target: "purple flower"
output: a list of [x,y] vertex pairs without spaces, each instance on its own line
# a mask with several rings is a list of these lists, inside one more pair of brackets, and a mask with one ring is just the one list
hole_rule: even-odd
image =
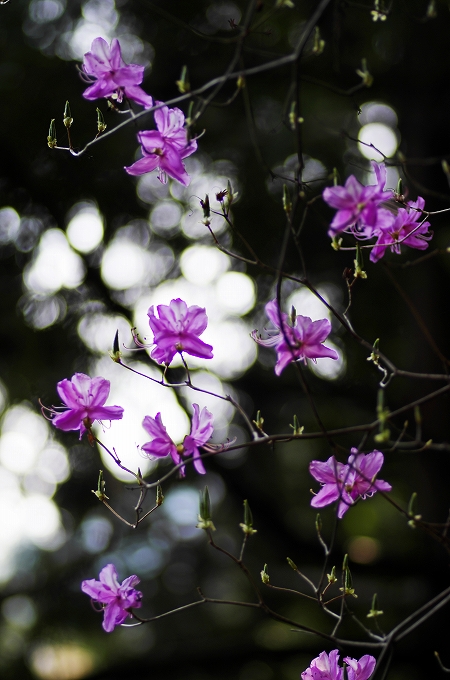
[[112,632],[116,626],[124,622],[128,615],[131,615],[130,608],[141,608],[142,593],[133,588],[141,581],[137,576],[133,575],[125,579],[122,584],[119,584],[116,568],[113,564],[108,564],[101,571],[99,575],[99,581],[92,579],[83,581],[81,585],[82,591],[91,597],[93,601],[98,602],[104,605],[104,610],[103,629],[107,632]]
[[97,79],[83,94],[84,98],[91,100],[99,98],[115,98],[120,104],[124,96],[147,108],[153,107],[153,99],[139,86],[142,82],[144,73],[144,67],[134,64],[126,65],[122,58],[120,45],[118,39],[113,39],[110,48],[104,39],[99,37],[94,40],[91,47],[91,52],[85,53],[82,67],[85,75]]
[[209,359],[213,358],[212,347],[198,338],[206,328],[208,321],[205,309],[194,305],[189,307],[182,299],[174,299],[167,305],[157,305],[159,318],[155,315],[153,305],[148,309],[149,324],[154,336],[153,343],[157,346],[151,351],[151,356],[155,361],[169,365],[177,352],[185,352],[193,356]]
[[198,473],[205,474],[205,470],[199,452],[198,447],[203,445],[211,438],[213,431],[213,415],[204,407],[200,413],[198,404],[193,404],[194,414],[192,418],[191,429],[190,434],[185,437],[184,442],[184,455],[192,455],[194,467]]
[[364,187],[352,174],[347,180],[344,187],[340,186],[328,187],[323,192],[323,198],[331,207],[336,208],[337,212],[330,226],[329,235],[333,236],[355,225],[370,235],[377,221],[377,211],[379,204],[392,198],[395,193],[391,190],[385,190],[386,176],[386,170],[384,164],[379,165],[375,162],[371,162],[376,176],[377,184]]
[[345,481],[346,489],[354,502],[360,498],[365,499],[374,495],[378,491],[391,491],[392,487],[390,484],[382,480],[376,480],[375,478],[382,466],[384,461],[384,457],[382,453],[376,450],[368,454],[358,453],[357,448],[352,448],[347,464],[349,471],[348,477]]
[[370,655],[365,655],[358,661],[349,657],[344,658],[343,661],[348,665],[347,672],[348,680],[368,680],[372,674],[376,665],[376,661],[374,657]]
[[310,463],[309,469],[312,476],[322,484],[322,489],[311,499],[311,506],[317,508],[323,507],[339,500],[337,516],[342,518],[348,508],[360,499],[365,499],[372,496],[378,491],[388,492],[392,489],[391,485],[384,481],[375,479],[384,462],[384,457],[382,453],[376,450],[368,454],[358,453],[357,449],[352,448],[346,465],[337,461],[334,456],[330,457],[326,463],[315,460]]
[[400,255],[401,249],[401,243],[417,249],[424,250],[428,248],[428,241],[432,238],[433,232],[429,231],[430,223],[427,221],[421,222],[425,202],[422,197],[418,197],[417,201],[412,201],[408,202],[408,209],[400,208],[396,217],[391,214],[391,219],[375,228],[374,235],[378,236],[377,242],[370,255],[370,261],[375,262],[383,257],[387,248],[390,247],[391,251]]
[[[186,456],[192,455],[194,467],[199,474],[205,474],[205,470],[200,456],[199,447],[203,447],[210,438],[213,432],[213,416],[205,407],[200,411],[198,404],[193,404],[194,413],[191,424],[190,434],[185,436],[183,444],[176,445],[169,436],[162,422],[160,413],[157,414],[155,418],[148,416],[144,417],[143,427],[153,439],[141,447],[143,451],[151,457],[164,457],[170,454],[176,466],[182,461],[181,455]],[[180,470],[181,476],[185,475],[184,465]]]
[[83,373],[76,373],[71,380],[64,379],[57,384],[57,391],[68,410],[59,413],[52,409],[53,416],[52,421],[54,426],[64,431],[80,430],[80,440],[86,429],[90,429],[95,420],[106,420],[123,419],[123,408],[119,406],[104,406],[110,391],[110,382],[102,377],[91,378]]
[[[314,361],[318,358],[328,357],[334,359],[339,359],[336,351],[323,345],[331,330],[331,323],[326,319],[313,321],[308,317],[296,315],[294,325],[289,325],[288,314],[280,312],[276,299],[266,303],[265,309],[267,316],[277,330],[268,330],[269,338],[264,340],[259,337],[256,330],[252,332],[251,336],[258,344],[268,347],[275,347],[278,355],[275,372],[278,376],[290,362],[301,359],[306,365],[306,360],[310,359]],[[284,329],[281,330],[281,323]]]
[[325,651],[323,652],[311,662],[310,667],[305,670],[301,675],[302,680],[343,680],[343,669],[338,665],[339,655],[338,650],[332,650],[328,655]]
[[184,127],[185,117],[182,111],[178,108],[170,109],[165,106],[157,110],[153,113],[158,130],[149,130],[138,133],[138,138],[141,145],[143,157],[131,166],[124,168],[129,175],[141,175],[159,168],[159,178],[162,183],[167,183],[167,174],[185,186],[189,186],[190,178],[186,171],[182,160],[196,151],[198,143],[194,140],[188,141],[186,128]]
[[151,457],[164,457],[170,454],[176,466],[181,462],[181,458],[178,446],[174,444],[162,422],[160,411],[155,417],[145,416],[142,424],[144,428],[153,439],[146,443],[141,447],[143,451]]
[[[343,680],[343,669],[338,665],[339,653],[337,649],[329,653],[323,652],[311,662],[310,667],[301,674],[302,680]],[[343,661],[348,665],[347,672],[348,680],[368,680],[374,670],[376,662],[375,658],[369,655],[365,655],[358,661],[347,656]]]

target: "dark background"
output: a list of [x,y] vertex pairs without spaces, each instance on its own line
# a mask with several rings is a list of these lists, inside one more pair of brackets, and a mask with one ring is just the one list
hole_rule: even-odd
[[[33,654],[45,645],[63,655],[58,669],[40,677],[113,679],[131,676],[193,679],[286,680],[297,678],[324,647],[322,642],[246,609],[207,605],[148,626],[106,634],[79,589],[80,580],[93,577],[103,556],[83,551],[79,533],[86,517],[107,515],[90,494],[99,467],[98,454],[73,433],[57,435],[68,450],[73,472],[54,496],[67,526],[67,542],[55,552],[26,547],[17,554],[17,572],[0,590],[3,599],[24,593],[32,599],[38,616],[33,627],[17,630],[4,618],[0,626],[16,643],[5,643],[0,652],[2,678],[33,678]],[[359,133],[358,110],[366,101],[384,102],[397,112],[402,157],[389,160],[398,166],[410,199],[423,195],[429,211],[448,208],[450,193],[440,160],[450,155],[448,124],[450,10],[447,2],[435,2],[435,17],[426,17],[430,3],[421,0],[393,1],[386,21],[372,21],[372,3],[333,1],[318,22],[325,51],[314,57],[310,39],[300,66],[303,152],[323,163],[326,178],[336,166],[342,180],[351,172],[362,178],[368,164],[351,140]],[[105,219],[104,245],[131,219],[148,217],[148,207],[136,197],[134,180],[123,173],[136,147],[133,125],[94,146],[80,159],[46,146],[49,119],[57,118],[60,144],[65,144],[60,118],[67,98],[71,103],[76,141],[91,139],[95,105],[81,98],[83,87],[72,58],[61,59],[60,37],[80,19],[81,3],[73,0],[55,20],[32,22],[37,3],[12,0],[0,8],[0,207],[12,206],[22,218],[39,216],[41,229],[66,226],[68,210],[80,199],[95,200]],[[289,555],[311,579],[317,579],[324,558],[314,528],[315,512],[309,506],[309,460],[332,455],[324,440],[250,449],[235,468],[210,458],[206,468],[224,482],[227,492],[214,513],[217,542],[233,552],[240,549],[243,498],[249,499],[258,533],[251,539],[246,560],[255,577],[267,562],[272,583],[289,588],[304,588],[285,562]],[[279,179],[272,180],[269,172],[297,150],[296,137],[287,123],[292,95],[292,65],[248,77],[246,91],[225,107],[208,107],[196,128],[206,131],[198,146],[211,162],[228,159],[237,167],[241,196],[233,214],[237,226],[265,262],[275,267],[285,227]],[[60,290],[68,308],[63,318],[43,330],[36,330],[27,311],[22,273],[38,242],[40,231],[32,234],[27,248],[11,243],[0,246],[1,334],[0,373],[11,405],[27,399],[38,410],[38,398],[55,404],[55,383],[77,370],[88,370],[91,357],[75,329],[90,300],[100,300],[107,311],[130,315],[99,277],[100,256],[86,256],[87,276],[79,291]],[[443,355],[448,354],[448,254],[450,226],[446,213],[430,218],[435,235],[429,249],[441,248],[443,253],[419,265],[401,269],[394,265],[421,257],[415,250],[384,258],[391,266],[367,264],[368,279],[354,286],[351,319],[359,334],[371,342],[380,336],[382,349],[399,368],[424,372],[446,372],[412,312],[393,285],[391,274],[405,292]],[[422,530],[409,528],[405,519],[380,496],[349,511],[339,526],[331,563],[339,568],[354,536],[370,537],[379,543],[378,557],[367,564],[350,563],[358,599],[350,604],[364,622],[374,592],[378,593],[381,626],[387,630],[448,585],[448,553]],[[116,4],[121,20],[155,52],[143,86],[159,101],[174,98],[182,65],[187,64],[193,89],[224,72],[235,50],[237,31],[208,24],[208,7],[222,4],[202,0],[122,1]],[[158,573],[142,579],[143,615],[154,615],[193,601],[198,585],[212,597],[252,599],[244,579],[236,567],[207,545],[206,540],[171,540],[168,557]],[[345,376],[335,381],[321,380],[308,371],[304,374],[326,427],[341,427],[374,421],[379,374],[366,360],[368,352],[336,327],[348,361]],[[268,433],[286,432],[295,412],[310,432],[319,429],[292,366],[277,379],[267,350],[249,371],[233,384],[253,419],[260,408]],[[381,477],[393,483],[392,497],[405,508],[413,491],[418,492],[418,510],[428,522],[446,522],[448,510],[448,450],[388,453]],[[275,2],[261,1],[254,22],[269,14],[244,40],[243,67],[255,66],[292,51],[288,35],[308,19],[318,3],[295,0],[295,7],[272,12]],[[342,270],[353,265],[353,253],[332,251],[326,231],[333,212],[318,199],[309,212],[300,238],[311,283],[332,282],[347,296]],[[448,638],[448,610],[444,609],[396,647],[388,678],[414,680],[440,673],[433,651],[444,651]],[[108,551],[125,555],[139,545],[166,540],[167,524],[156,522],[157,514],[134,532],[108,515],[115,528]],[[330,633],[333,624],[315,606],[296,596],[267,590],[267,601],[283,615]],[[423,406],[423,441],[448,442],[448,396]],[[432,391],[442,383],[396,378],[386,390],[386,404],[393,410]],[[273,293],[274,277],[250,265],[246,271],[257,282],[259,303],[251,315],[254,326],[263,327],[263,306]],[[366,58],[374,84],[348,95],[333,91],[356,87],[362,58]],[[130,508],[129,494],[109,474],[107,487],[121,508]],[[75,648],[87,650],[93,669],[76,674],[77,660],[69,656]],[[295,247],[290,243],[284,268],[291,273],[302,274]],[[333,510],[322,511],[324,539],[329,541],[333,526]],[[413,435],[413,411],[390,424],[394,440],[408,418]],[[345,621],[340,636],[365,640],[357,627]],[[189,244],[180,234],[169,243],[177,254]],[[216,99],[223,102],[234,93],[234,85],[228,82]],[[305,188],[307,199],[319,193],[324,184],[312,183]],[[338,440],[347,449],[360,443],[356,434]],[[238,239],[225,236],[224,241],[245,256]],[[203,483],[188,470],[188,482],[200,488]],[[245,97],[254,113],[257,126],[246,113]],[[118,119],[107,111],[109,130]],[[163,492],[181,482],[172,479]],[[235,0],[244,14],[246,2]]]

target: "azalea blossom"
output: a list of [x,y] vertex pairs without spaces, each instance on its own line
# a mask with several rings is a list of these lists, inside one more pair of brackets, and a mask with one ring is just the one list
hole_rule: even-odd
[[149,324],[154,336],[153,341],[156,347],[151,351],[151,357],[159,363],[169,365],[176,353],[185,352],[193,356],[209,359],[213,357],[212,346],[202,341],[199,337],[207,327],[208,319],[204,308],[194,305],[189,307],[182,299],[172,299],[169,305],[157,305],[158,316],[156,316],[153,305],[148,309]]
[[57,383],[57,391],[68,410],[61,412],[51,409],[53,426],[64,431],[80,430],[80,439],[86,430],[90,429],[95,420],[109,420],[122,419],[124,409],[119,406],[104,406],[110,391],[110,382],[102,377],[91,378],[83,373],[75,373],[71,380],[65,379]]
[[364,186],[352,175],[346,180],[345,186],[326,187],[322,193],[324,201],[337,210],[329,229],[329,235],[333,237],[337,234],[352,227],[363,230],[365,234],[370,236],[377,221],[377,213],[378,207],[382,202],[393,198],[394,194],[393,190],[385,190],[386,178],[386,170],[384,164],[378,164],[373,161],[372,166],[376,176],[376,185]]
[[338,665],[339,657],[339,650],[332,650],[328,655],[325,651],[323,652],[311,662],[310,667],[301,673],[302,680],[343,680],[343,669]]
[[358,453],[357,449],[352,448],[346,465],[337,461],[334,456],[330,457],[326,463],[315,460],[310,463],[309,469],[312,476],[323,485],[311,501],[311,506],[317,508],[323,507],[339,500],[337,514],[338,518],[342,518],[348,508],[360,499],[365,499],[372,496],[378,491],[388,492],[392,489],[390,484],[382,480],[377,480],[376,476],[383,465],[384,457],[382,453],[376,450],[368,454]]
[[[176,466],[182,461],[182,456],[192,456],[194,467],[198,473],[205,474],[205,470],[200,456],[199,447],[203,447],[210,438],[213,432],[213,416],[205,407],[200,411],[198,403],[193,405],[194,414],[192,420],[190,434],[186,435],[182,444],[176,445],[169,436],[162,422],[161,416],[158,412],[155,418],[148,416],[144,417],[143,427],[153,439],[142,446],[142,450],[151,457],[164,457],[170,455]],[[182,476],[186,475],[184,465],[180,470]]]
[[348,680],[368,680],[375,669],[376,661],[374,657],[370,655],[365,655],[358,661],[349,657],[346,657],[342,660],[348,665],[347,672]]
[[138,137],[143,157],[125,169],[129,175],[139,175],[159,169],[158,179],[163,183],[167,183],[167,175],[178,181],[185,186],[189,186],[190,178],[186,171],[182,160],[196,151],[197,147],[196,140],[188,140],[184,114],[180,109],[163,106],[154,113],[157,130],[150,130],[139,132]]
[[108,564],[101,571],[99,575],[99,581],[94,579],[84,580],[81,585],[81,590],[86,594],[90,596],[94,602],[101,603],[104,607],[104,617],[102,625],[103,629],[107,632],[112,632],[116,626],[122,624],[128,616],[132,616],[130,609],[141,607],[142,593],[134,588],[141,580],[135,575],[129,576],[119,585],[116,567],[112,564]]
[[84,55],[82,70],[90,80],[95,79],[94,83],[87,88],[83,94],[84,98],[91,100],[102,98],[112,98],[121,103],[125,97],[138,103],[146,108],[151,108],[154,100],[140,87],[144,74],[144,66],[133,64],[127,65],[122,59],[120,45],[118,39],[113,39],[110,47],[103,38],[99,37],[94,40],[91,47],[91,51]]
[[390,247],[391,251],[397,254],[401,254],[401,244],[421,250],[428,249],[428,241],[433,237],[433,232],[429,231],[430,223],[427,221],[422,221],[422,212],[424,208],[425,202],[422,197],[418,197],[417,201],[409,201],[406,209],[400,207],[396,216],[390,213],[391,219],[386,221],[373,231],[378,238],[375,247],[371,250],[370,261],[375,262],[383,257],[387,248]]
[[278,356],[275,371],[278,376],[291,361],[302,360],[306,365],[306,360],[310,359],[314,361],[318,358],[328,357],[334,359],[339,359],[336,351],[327,347],[322,344],[326,339],[331,331],[331,323],[326,319],[313,321],[308,317],[297,315],[292,320],[294,325],[290,325],[288,315],[280,312],[276,299],[266,303],[265,309],[266,313],[276,330],[268,330],[269,337],[265,339],[261,338],[256,330],[252,332],[251,336],[259,345],[275,348]]
[[[338,665],[339,657],[339,652],[336,648],[329,653],[323,652],[311,662],[310,667],[304,671],[301,675],[302,680],[343,680],[344,676],[343,671],[344,669]],[[368,680],[372,674],[376,665],[376,661],[374,657],[370,655],[365,655],[358,661],[349,657],[344,658],[343,662],[347,664],[347,674],[348,680]]]

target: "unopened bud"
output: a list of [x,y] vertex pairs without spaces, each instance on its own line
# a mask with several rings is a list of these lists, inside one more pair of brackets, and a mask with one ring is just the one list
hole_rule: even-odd
[[240,527],[246,535],[252,535],[258,531],[253,529],[253,518],[251,510],[247,500],[244,500],[244,522],[239,525]]
[[373,596],[371,609],[367,615],[367,618],[375,618],[379,616],[383,615],[383,611],[378,609],[377,595],[376,592]]
[[367,274],[364,270],[364,265],[362,251],[359,243],[356,243],[356,257],[354,261],[355,270],[354,271],[354,277],[357,278],[367,279]]
[[328,583],[331,584],[335,583],[338,580],[336,576],[336,568],[337,567],[333,566],[330,574],[327,573],[327,575]]
[[240,90],[246,87],[246,81],[244,76],[240,75],[237,79],[236,84],[238,89]]
[[286,558],[289,565],[294,571],[298,571],[298,568],[296,564],[288,557]]
[[66,128],[70,128],[73,122],[73,118],[71,116],[71,112],[70,108],[69,101],[66,101],[63,117],[63,122]]
[[103,114],[99,108],[97,106],[96,110],[97,114],[97,124],[98,132],[101,133],[105,131],[107,127]]
[[305,430],[304,426],[300,426],[299,423],[297,416],[294,413],[293,420],[293,424],[288,425],[292,428],[294,436],[295,435],[299,435],[303,434],[304,428]]
[[110,356],[113,361],[120,364],[121,363],[121,359],[122,353],[120,350],[119,345],[119,338],[118,333],[119,331],[117,330],[114,338],[113,345],[113,350],[110,350],[109,353]]
[[200,492],[200,499],[198,519],[198,523],[196,526],[196,528],[207,530],[215,531],[215,527],[212,520],[211,511],[210,499],[208,487],[206,485],[203,492]]
[[57,146],[56,129],[55,119],[52,119],[50,123],[48,135],[47,139],[48,147],[50,148],[54,148]]
[[157,487],[156,496],[156,500],[155,502],[158,507],[161,506],[164,500],[164,497],[161,485],[158,484]]
[[189,92],[191,88],[190,85],[187,66],[185,64],[182,68],[180,79],[176,81],[176,84],[181,94],[185,94]]
[[259,409],[257,412],[256,420],[254,420],[252,421],[260,431],[264,431],[262,430],[264,422],[264,418],[261,416],[261,412]]
[[269,584],[270,580],[269,574],[267,572],[267,564],[265,564],[263,569],[260,573],[262,582],[265,584]]
[[99,471],[98,483],[98,487],[96,491],[92,490],[92,492],[97,497],[99,501],[103,502],[105,499],[108,500],[110,499],[106,496],[105,489],[106,486],[103,477],[103,470]]
[[210,206],[209,197],[207,193],[204,200],[200,200],[200,204],[203,211],[203,215],[205,219],[209,219],[210,215]]

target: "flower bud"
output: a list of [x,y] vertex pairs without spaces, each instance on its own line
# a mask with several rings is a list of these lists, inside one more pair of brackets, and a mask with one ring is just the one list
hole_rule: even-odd
[[118,330],[117,329],[114,339],[113,344],[113,348],[112,352],[110,349],[109,354],[110,356],[113,361],[120,364],[121,363],[121,359],[122,353],[120,350],[119,345]]
[[336,576],[336,568],[337,567],[333,566],[330,574],[327,573],[327,575],[328,583],[331,584],[335,583],[338,580]]
[[264,419],[261,415],[261,413],[259,409],[257,412],[256,420],[254,420],[252,421],[261,432],[263,432],[262,427],[263,429]]
[[207,194],[206,193],[204,201],[200,199],[200,204],[203,211],[204,220],[205,219],[209,219],[210,215],[210,208],[209,195]]
[[158,507],[161,506],[164,500],[164,496],[163,494],[161,485],[158,484],[157,487],[156,496],[156,500],[155,502]]
[[367,618],[375,618],[383,614],[383,610],[378,610],[377,596],[376,592],[373,596],[371,609],[367,615]]
[[258,531],[253,529],[253,518],[252,513],[247,500],[244,500],[244,522],[239,525],[243,529],[244,534],[248,535],[252,535]]
[[99,501],[103,502],[105,499],[108,500],[110,499],[106,496],[105,489],[106,485],[104,480],[103,479],[103,470],[99,471],[98,483],[98,487],[96,491],[92,490],[92,492],[97,497]]
[[57,146],[56,129],[55,119],[52,119],[50,123],[48,135],[47,139],[48,147],[50,148],[54,148]]
[[180,79],[175,82],[181,94],[185,94],[189,92],[191,88],[190,85],[187,66],[185,64],[182,68]]
[[358,278],[367,279],[367,274],[364,270],[364,265],[362,251],[359,243],[356,243],[356,258],[354,261],[355,270],[354,271],[354,275],[355,279]]
[[262,582],[265,584],[269,584],[270,580],[269,574],[267,572],[267,564],[265,564],[263,569],[260,573]]
[[298,571],[298,568],[296,564],[288,557],[286,558],[289,565],[294,571]]
[[96,110],[97,114],[97,123],[98,133],[102,133],[106,130],[107,126],[105,122],[104,117],[100,109],[97,106]]
[[198,519],[199,522],[196,526],[196,528],[207,530],[215,531],[215,527],[212,521],[209,491],[207,486],[205,486],[204,492],[200,492],[199,512]]
[[288,425],[293,429],[293,434],[296,435],[300,435],[302,434],[304,430],[304,426],[300,426],[299,423],[297,416],[294,413],[293,420],[293,424]]
[[64,126],[67,128],[70,128],[73,122],[73,118],[71,116],[71,112],[70,108],[69,101],[66,101],[64,110],[63,119]]

